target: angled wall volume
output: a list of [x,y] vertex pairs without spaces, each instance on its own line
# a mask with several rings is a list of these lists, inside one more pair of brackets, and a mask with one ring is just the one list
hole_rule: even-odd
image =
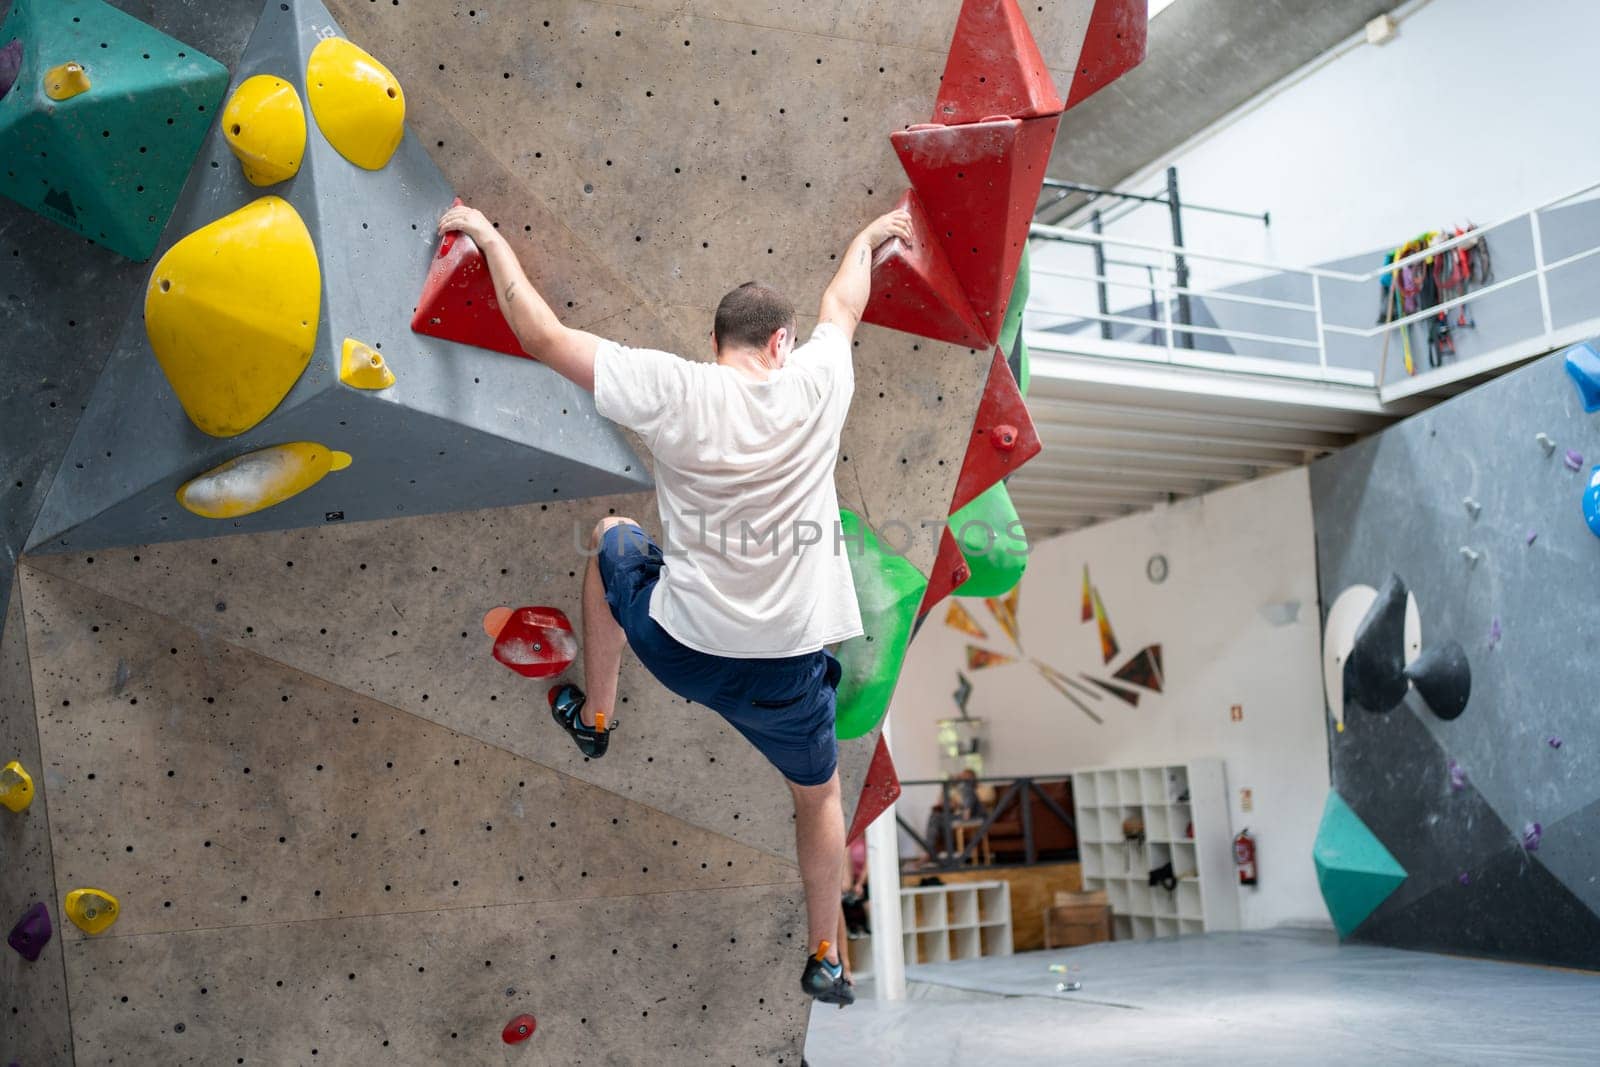
[[[436,243],[435,224],[454,193],[415,136],[408,135],[383,169],[367,171],[342,158],[313,124],[299,174],[271,190],[294,208],[311,233],[323,280],[320,321],[310,362],[274,408],[246,431],[216,439],[190,423],[151,349],[144,316],[132,314],[125,324],[34,528],[31,545],[39,551],[85,548],[334,522],[625,492],[650,484],[647,472],[613,426],[596,416],[591,397],[544,367],[413,333],[408,329],[415,284],[396,281],[425,275]],[[307,440],[352,456],[351,470],[271,508],[228,520],[228,527],[179,507],[175,494],[190,479],[248,451]],[[236,82],[264,73],[280,77],[301,91],[308,57],[333,20],[315,0],[268,4],[240,62]],[[209,135],[165,239],[172,243],[221,216],[257,201],[262,192],[247,180],[219,125]],[[379,350],[398,381],[384,391],[353,390],[340,382],[343,340],[355,336]],[[150,301],[170,298],[153,274]],[[264,258],[245,271],[270,272],[276,263]],[[252,301],[248,285],[233,297],[240,308]],[[211,294],[213,306],[226,307],[226,294]]]
[[226,68],[203,53],[98,0],[16,0],[0,29],[0,46],[20,41],[20,62],[14,82],[0,97],[0,155],[7,163],[0,175],[0,193],[86,238],[133,260],[148,259],[162,232],[227,82]]

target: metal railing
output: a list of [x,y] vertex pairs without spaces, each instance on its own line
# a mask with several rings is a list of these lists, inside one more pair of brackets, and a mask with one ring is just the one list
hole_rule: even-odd
[[[1370,341],[1513,287],[1531,283],[1537,286],[1542,330],[1523,339],[1531,354],[1538,342],[1557,334],[1551,303],[1550,276],[1600,254],[1600,241],[1554,261],[1546,261],[1542,214],[1600,190],[1598,181],[1522,212],[1439,243],[1361,274],[1327,268],[1290,266],[1036,223],[1031,226],[1032,238],[1085,246],[1094,252],[1095,269],[1085,273],[1033,266],[1032,277],[1084,283],[1095,286],[1095,310],[1038,307],[1044,288],[1035,281],[1028,311],[1030,319],[1070,323],[1101,323],[1101,341],[1114,325],[1150,330],[1149,341],[1123,342],[1114,349],[1090,345],[1090,354],[1159,361],[1179,365],[1277,375],[1378,389],[1384,381],[1387,344],[1371,369],[1331,366],[1328,360],[1330,335]],[[1533,266],[1405,315],[1366,328],[1328,320],[1325,287],[1333,284],[1374,285],[1380,278],[1521,223],[1529,228]],[[1309,284],[1310,300],[1277,299],[1218,288],[1203,289],[1184,284],[1196,260],[1242,270],[1254,281],[1270,278],[1305,278]],[[1181,311],[1197,300],[1259,307],[1300,317],[1296,334],[1241,330],[1195,324]],[[1147,294],[1159,315],[1147,319],[1109,312],[1106,293],[1114,288]],[[1283,354],[1263,358],[1194,351],[1195,337],[1252,343]],[[1108,265],[1137,266],[1153,274],[1143,282],[1111,277]],[[1107,254],[1111,248],[1153,257],[1153,262],[1113,260]],[[1315,354],[1315,363],[1285,359],[1287,353]],[[1600,320],[1599,298],[1592,318]]]
[[[1025,865],[1033,865],[1039,861],[1034,822],[1035,802],[1042,807],[1046,817],[1059,821],[1072,835],[1074,843],[1065,859],[1076,859],[1076,826],[1073,816],[1047,793],[1040,789],[1040,783],[1070,782],[1071,774],[1049,776],[915,780],[902,781],[902,787],[935,786],[940,787],[939,826],[935,841],[928,841],[904,820],[897,809],[896,822],[923,851],[927,859],[917,870],[951,870],[971,865],[975,856],[988,854],[989,835],[996,823],[1014,807],[1018,809]],[[957,807],[955,801],[969,783],[975,792],[978,786],[1004,783],[1006,787],[982,816],[959,821],[952,817]],[[968,829],[974,830],[957,852],[957,830],[965,837]]]

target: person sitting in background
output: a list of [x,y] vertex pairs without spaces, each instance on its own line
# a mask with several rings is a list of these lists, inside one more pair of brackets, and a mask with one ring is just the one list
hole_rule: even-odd
[[871,934],[868,913],[867,866],[867,848],[864,837],[858,837],[848,845],[848,861],[845,868],[842,890],[842,901],[847,939],[853,939]]

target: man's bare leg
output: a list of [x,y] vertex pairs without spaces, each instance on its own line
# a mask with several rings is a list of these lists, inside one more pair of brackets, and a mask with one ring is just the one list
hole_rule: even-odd
[[837,770],[827,782],[816,786],[803,786],[789,782],[795,803],[797,852],[807,906],[809,949],[813,952],[824,939],[831,943],[826,958],[830,963],[838,963],[838,951],[833,942],[838,935],[841,921],[840,887],[846,855],[845,834],[838,774]]
[[591,535],[590,554],[584,575],[582,595],[585,702],[580,717],[585,726],[594,727],[596,710],[605,712],[609,721],[615,720],[618,682],[622,652],[627,643],[625,633],[612,614],[605,597],[605,591],[598,565],[598,551],[604,531],[618,525],[638,525],[629,518],[611,516],[599,521]]

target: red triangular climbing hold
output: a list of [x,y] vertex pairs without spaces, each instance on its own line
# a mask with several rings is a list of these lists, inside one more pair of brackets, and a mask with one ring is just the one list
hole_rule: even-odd
[[913,222],[913,240],[910,247],[898,239],[891,239],[878,249],[872,265],[872,291],[862,321],[934,339],[981,349],[992,343],[972,310],[962,288],[930,226],[924,208],[914,192],[907,190],[895,207],[910,210]]
[[1142,62],[1145,57],[1148,25],[1147,0],[1096,0],[1083,41],[1065,107],[1071,108]]
[[963,0],[937,98],[933,122],[945,124],[972,123],[989,116],[1037,117],[1061,113],[1064,106],[1057,93],[1048,69],[1016,0]]
[[946,523],[939,535],[939,555],[933,560],[933,570],[928,576],[928,589],[922,595],[922,606],[916,609],[918,618],[926,615],[957,586],[972,577],[972,569],[961,554],[961,546],[957,544],[955,534],[950,532],[950,524]]
[[984,491],[1011,474],[1041,451],[1042,446],[1028,410],[1002,350],[996,349],[949,510],[954,514]]
[[870,762],[860,797],[847,837],[847,843],[856,840],[901,794],[900,782],[885,740],[880,733],[873,756]]
[[525,358],[529,358],[500,310],[487,262],[473,241],[458,231],[444,234],[428,273],[410,326],[415,332]]
[[891,133],[891,140],[949,265],[991,346],[997,340],[1027,239],[1059,119],[1052,117],[1025,120],[1001,118],[959,126],[924,124]]

